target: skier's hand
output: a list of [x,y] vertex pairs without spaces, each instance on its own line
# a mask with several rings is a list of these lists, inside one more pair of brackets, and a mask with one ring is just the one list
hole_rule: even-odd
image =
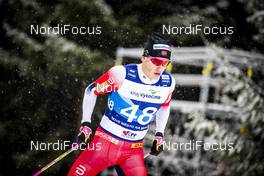
[[82,124],[79,130],[80,131],[78,135],[79,142],[85,143],[85,145],[89,144],[91,142],[92,138],[92,132],[91,123],[87,122],[86,122],[82,123]]
[[159,132],[157,132],[155,136],[155,138],[152,144],[151,150],[150,154],[153,155],[157,156],[158,155],[163,151],[163,146],[164,142],[165,142],[163,138],[163,134]]

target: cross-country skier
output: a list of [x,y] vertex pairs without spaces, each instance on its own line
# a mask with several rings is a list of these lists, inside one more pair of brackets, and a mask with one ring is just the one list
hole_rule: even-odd
[[[171,50],[170,43],[159,34],[155,33],[148,38],[144,50],[141,64],[131,64],[123,66],[114,66],[86,88],[83,101],[83,115],[81,123],[80,132],[78,137],[87,144],[93,145],[100,144],[100,150],[93,150],[86,148],[77,159],[70,170],[67,176],[90,176],[95,175],[110,166],[119,165],[126,176],[143,176],[147,175],[144,162],[143,143],[143,139],[147,132],[150,124],[155,118],[156,122],[156,131],[150,154],[157,155],[163,150],[163,145],[164,141],[163,137],[166,124],[169,116],[171,96],[175,86],[175,80],[165,69],[170,62]],[[91,117],[96,102],[97,96],[105,93],[109,93],[108,105],[103,116],[99,126],[94,132],[92,129],[92,121]]]

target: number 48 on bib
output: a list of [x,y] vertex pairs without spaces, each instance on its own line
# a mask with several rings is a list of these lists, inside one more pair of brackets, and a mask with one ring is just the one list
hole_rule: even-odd
[[153,107],[147,107],[142,110],[142,114],[138,116],[137,117],[137,113],[139,110],[139,105],[132,105],[134,106],[129,106],[131,107],[121,109],[120,113],[128,118],[127,122],[132,122],[133,120],[137,120],[138,123],[142,125],[146,125],[151,121],[157,110],[157,108]]

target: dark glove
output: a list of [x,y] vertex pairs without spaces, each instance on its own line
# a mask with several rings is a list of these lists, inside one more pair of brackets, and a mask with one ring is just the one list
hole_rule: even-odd
[[80,131],[78,135],[79,142],[81,142],[85,144],[86,145],[90,143],[92,139],[92,130],[91,123],[87,122],[83,122],[79,130]]
[[155,138],[153,142],[151,147],[151,151],[150,154],[153,155],[157,156],[158,155],[163,151],[163,146],[164,142],[165,142],[163,138],[163,134],[159,132],[157,132],[155,136]]

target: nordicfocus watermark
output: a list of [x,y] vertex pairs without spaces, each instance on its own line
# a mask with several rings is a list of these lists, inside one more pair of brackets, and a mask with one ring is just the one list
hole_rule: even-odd
[[89,150],[101,150],[101,143],[93,143],[89,145],[88,143],[87,147],[84,143],[71,143],[70,141],[66,141],[58,140],[54,142],[46,142],[34,141],[30,141],[30,150],[33,151],[33,150],[40,151],[38,150],[43,151],[52,150],[57,151],[62,150],[66,150],[70,148],[75,148],[75,150],[85,150],[86,148]]
[[202,33],[205,35],[232,35],[234,32],[234,27],[232,26],[206,26],[199,24],[191,24],[187,26],[176,26],[166,25],[162,25],[162,33],[164,34],[175,35],[179,35],[183,34],[188,35],[196,35]]
[[188,151],[195,151],[200,150],[209,151],[213,151],[222,150],[220,151],[229,150],[233,150],[234,148],[234,143],[231,142],[227,143],[226,143],[208,142],[191,140],[187,142],[170,142],[172,141],[166,142],[164,144],[164,150],[168,150],[169,151],[173,150]]
[[30,28],[30,34],[33,35],[33,34],[38,35],[40,34],[45,35],[49,34],[62,35],[72,34],[73,35],[100,35],[102,32],[102,27],[97,25],[95,26],[73,26],[69,24],[58,24],[55,26],[50,26],[32,25],[31,23]]
[[100,92],[104,92],[109,93],[113,91],[117,91],[118,89],[118,85],[114,84],[114,80],[110,75],[108,79],[106,79],[108,80],[102,83],[96,83],[95,87],[97,92],[99,93]]

